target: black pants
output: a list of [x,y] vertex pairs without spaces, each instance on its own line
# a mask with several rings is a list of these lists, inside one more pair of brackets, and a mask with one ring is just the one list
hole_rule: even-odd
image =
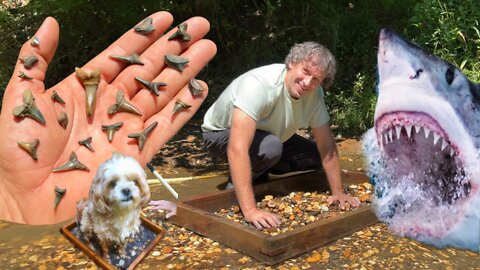
[[[254,138],[249,150],[249,154],[252,168],[252,177],[254,180],[261,176],[265,173],[270,172],[276,174],[282,174],[288,172],[315,169],[321,169],[320,155],[314,142],[295,134],[288,140],[282,143],[279,138],[267,132],[260,130],[256,130]],[[203,135],[205,146],[209,151],[213,155],[228,162],[227,152],[230,129],[226,129],[221,131],[204,132]]]

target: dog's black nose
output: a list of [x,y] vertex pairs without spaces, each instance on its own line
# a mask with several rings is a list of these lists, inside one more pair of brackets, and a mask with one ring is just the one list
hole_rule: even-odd
[[122,194],[128,197],[129,196],[131,195],[131,190],[129,188],[125,188],[121,190]]

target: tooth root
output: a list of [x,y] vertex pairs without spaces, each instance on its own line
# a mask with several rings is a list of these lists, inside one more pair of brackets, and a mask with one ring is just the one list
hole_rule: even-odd
[[428,138],[429,134],[430,134],[431,130],[425,127],[424,128],[425,134],[425,138]]
[[405,126],[405,127],[408,138],[412,137],[411,136],[412,126],[409,125]]
[[116,97],[116,103],[114,104],[108,108],[108,114],[112,115],[118,112],[125,112],[137,115],[142,116],[142,114],[139,110],[139,109],[125,99],[123,91],[119,90],[118,91]]
[[80,145],[82,145],[89,149],[90,151],[95,152],[92,146],[91,147],[92,137],[89,137],[83,140],[79,140],[78,143]]
[[39,144],[39,140],[37,139],[36,139],[32,142],[17,142],[17,144],[31,156],[34,160],[38,160],[37,153],[37,148]]
[[435,146],[439,139],[440,139],[440,135],[434,132],[433,133],[433,138],[434,136],[433,145]]
[[449,147],[448,141],[447,143],[445,139],[443,139],[442,142],[441,148],[442,152],[448,145]]
[[158,124],[158,122],[154,122],[142,131],[143,132],[138,133],[134,133],[128,134],[128,137],[131,138],[137,139],[138,143],[138,146],[140,151],[143,149],[144,145],[145,142],[148,136]]
[[390,141],[393,141],[393,131],[391,128],[388,132],[388,137]]
[[55,210],[57,206],[60,201],[66,192],[66,189],[59,188],[58,186],[55,186],[54,192],[55,192],[54,208]]
[[397,126],[395,127],[397,139],[400,139],[400,136],[402,127],[401,126]]
[[111,125],[102,125],[102,130],[106,131],[107,133],[108,139],[110,143],[113,139],[114,133],[118,130],[123,126],[123,122],[118,122]]
[[74,169],[89,171],[88,167],[83,164],[79,161],[78,160],[76,155],[75,152],[72,151],[72,152],[69,158],[69,161],[62,165],[53,169],[52,171],[55,172],[67,171],[72,170],[76,170]]

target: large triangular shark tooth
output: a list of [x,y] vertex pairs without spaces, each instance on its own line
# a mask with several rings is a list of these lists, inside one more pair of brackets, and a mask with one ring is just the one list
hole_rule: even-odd
[[407,134],[408,138],[412,137],[411,136],[412,126],[408,125],[406,126],[405,127]]
[[447,143],[445,139],[443,139],[442,142],[441,149],[442,151],[449,145],[448,142]]
[[401,126],[397,126],[395,127],[397,139],[400,139],[400,135],[402,127]]
[[420,132],[421,128],[420,126],[415,126],[415,132],[418,133]]
[[428,137],[431,131],[429,131],[431,130],[425,127],[424,128],[425,134],[425,138],[429,138]]
[[388,132],[388,136],[391,142],[392,140],[393,142],[393,131],[391,128]]
[[436,134],[438,133],[433,132],[433,138],[434,136],[433,145],[435,146],[439,139],[440,139],[440,135]]

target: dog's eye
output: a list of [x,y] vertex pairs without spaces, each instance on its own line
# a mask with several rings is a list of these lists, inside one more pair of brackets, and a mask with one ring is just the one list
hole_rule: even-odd
[[114,180],[110,182],[109,185],[110,188],[114,188],[116,186],[117,182],[117,180]]

